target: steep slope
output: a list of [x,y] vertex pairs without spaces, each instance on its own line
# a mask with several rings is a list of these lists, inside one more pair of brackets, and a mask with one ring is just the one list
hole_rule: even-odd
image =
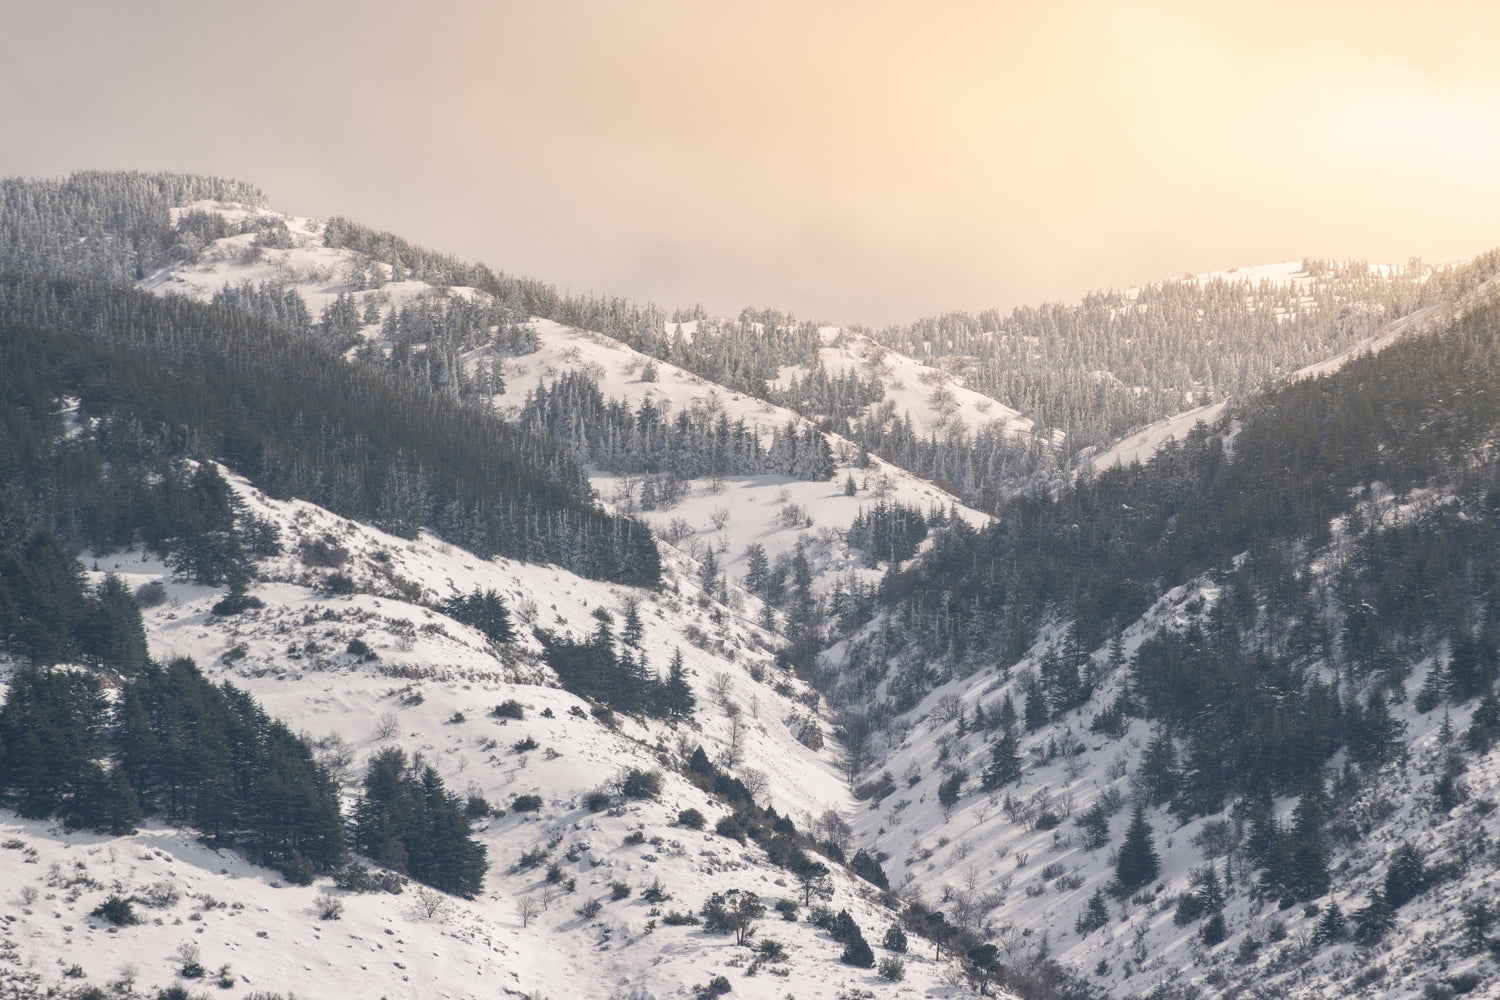
[[[773,668],[757,629],[675,596],[589,581],[552,569],[479,559],[426,536],[407,541],[346,520],[302,502],[274,502],[239,480],[234,488],[253,512],[281,531],[288,555],[265,562],[252,592],[265,606],[225,618],[210,611],[225,591],[178,581],[161,561],[138,552],[88,558],[93,574],[116,573],[132,588],[157,583],[164,592],[144,620],[154,656],[191,655],[215,677],[231,680],[312,739],[352,792],[365,758],[394,746],[436,765],[449,785],[496,808],[476,829],[492,863],[482,896],[468,902],[410,886],[398,895],[350,893],[320,882],[304,888],[195,842],[191,833],[150,824],[133,837],[69,833],[46,823],[5,819],[6,849],[17,852],[0,894],[10,905],[7,948],[0,955],[8,985],[103,984],[127,978],[146,991],[180,982],[186,944],[213,979],[224,963],[231,987],[287,995],[377,988],[397,997],[478,996],[501,990],[544,996],[658,996],[727,973],[738,996],[832,996],[872,974],[837,963],[840,946],[808,923],[763,919],[749,943],[776,937],[786,951],[736,949],[724,935],[660,922],[664,911],[695,913],[712,892],[751,890],[770,903],[800,895],[793,878],[755,846],[680,824],[679,812],[697,808],[712,825],[730,810],[679,773],[692,749],[700,744],[802,829],[817,830],[825,810],[842,811],[848,793],[828,759],[797,741],[811,719],[794,683]],[[534,637],[503,646],[417,602],[483,585],[504,593],[524,623],[591,623],[590,612],[639,600],[644,632],[638,646],[651,661],[664,663],[681,647],[701,710],[689,729],[620,717],[612,727],[591,716],[588,703],[549,685]],[[850,910],[867,935],[880,935],[892,919],[850,875],[836,873],[830,904]],[[659,795],[591,807],[585,799],[631,768],[662,775]],[[110,893],[137,897],[148,923],[117,929],[88,913]],[[914,957],[908,963],[913,983],[935,982],[942,968]],[[337,574],[354,583],[353,592],[329,597],[328,579]],[[723,651],[696,649],[684,637],[696,629]],[[491,714],[500,703],[515,703],[520,719]],[[578,914],[590,898],[602,904],[591,917]],[[341,915],[327,922],[328,898]],[[347,651],[356,638],[368,652]]]
[[[873,713],[858,835],[881,855],[902,893],[997,941],[1020,962],[1046,951],[1111,996],[1279,995],[1447,995],[1491,987],[1497,972],[1490,946],[1497,722],[1494,564],[1499,414],[1493,396],[1500,316],[1482,289],[1435,326],[1247,403],[1216,430],[1202,429],[1141,467],[1088,477],[1055,498],[1026,501],[962,547],[974,560],[922,566],[881,617],[832,651],[830,669],[878,671],[898,713]],[[1017,632],[983,613],[986,607],[1020,608],[1043,594],[1023,652],[995,655]],[[1042,574],[996,571],[1047,542],[1060,551]],[[1142,806],[1153,864],[1130,842],[1131,802]],[[963,595],[978,578],[1003,581],[970,606]],[[944,639],[960,632],[971,637],[962,657]],[[1148,584],[1137,591],[1108,581],[1129,575]],[[955,620],[944,630],[930,624],[941,607]]]

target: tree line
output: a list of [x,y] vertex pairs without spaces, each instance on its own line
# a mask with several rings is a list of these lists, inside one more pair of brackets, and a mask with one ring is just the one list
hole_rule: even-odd
[[[501,555],[533,562],[553,562],[586,576],[654,586],[661,567],[650,530],[636,520],[601,512],[576,461],[554,441],[510,427],[492,415],[401,379],[359,366],[234,310],[118,289],[81,280],[7,275],[0,277],[0,316],[6,409],[15,415],[4,456],[20,474],[7,479],[6,495],[32,518],[43,518],[79,544],[97,540],[73,515],[84,505],[106,512],[116,541],[147,516],[136,488],[114,489],[132,478],[146,483],[174,460],[213,456],[277,498],[300,496],[341,514],[410,538],[424,527],[485,557]],[[75,415],[65,417],[60,400],[78,399]]]

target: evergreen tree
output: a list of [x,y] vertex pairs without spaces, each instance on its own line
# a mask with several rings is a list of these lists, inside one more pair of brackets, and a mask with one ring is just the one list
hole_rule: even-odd
[[1347,920],[1337,901],[1330,901],[1320,918],[1313,937],[1314,944],[1319,946],[1341,942],[1348,937]]
[[849,863],[850,871],[884,891],[889,889],[889,881],[879,862],[864,850],[860,848],[854,855]]
[[1021,776],[1021,762],[1019,754],[1019,740],[1012,729],[1006,728],[990,746],[990,760],[983,773],[981,781],[984,790],[992,791],[1019,780]]
[[1025,697],[1024,708],[1024,720],[1027,731],[1034,732],[1046,724],[1050,717],[1044,690],[1040,681],[1033,675],[1029,675],[1022,684]]
[[1327,806],[1327,798],[1320,778],[1315,778],[1307,787],[1294,810],[1292,828],[1290,832],[1289,867],[1286,887],[1293,899],[1300,901],[1312,899],[1325,894],[1331,885],[1331,878],[1327,866],[1327,850],[1322,829]]
[[472,593],[447,599],[441,606],[443,613],[463,624],[469,625],[484,634],[491,642],[504,643],[511,641],[514,635],[507,608],[502,597],[494,589],[476,590]]
[[1120,894],[1127,895],[1148,884],[1157,876],[1159,869],[1159,860],[1152,841],[1151,831],[1145,819],[1143,805],[1137,803],[1118,854],[1115,883]]
[[1355,928],[1353,937],[1356,943],[1367,946],[1377,943],[1394,927],[1396,922],[1394,910],[1387,901],[1382,890],[1377,889],[1371,892],[1368,903],[1354,914]]
[[621,636],[621,640],[626,646],[638,649],[644,634],[644,628],[639,611],[639,603],[634,597],[627,599],[624,619]]
[[413,878],[446,892],[472,899],[481,890],[488,866],[485,847],[470,837],[470,820],[458,796],[447,791],[436,770],[418,759],[409,762],[401,748],[384,748],[371,759],[363,780],[363,793],[354,813],[355,846],[379,863],[410,874]]
[[1397,909],[1426,890],[1429,884],[1429,875],[1420,852],[1412,843],[1406,842],[1396,849],[1391,858],[1384,881],[1384,898],[1392,910]]
[[1081,936],[1085,936],[1106,925],[1109,917],[1106,902],[1102,887],[1096,890],[1089,900],[1085,909],[1080,915],[1075,923],[1075,930]]
[[1159,805],[1170,801],[1177,792],[1179,779],[1175,746],[1171,737],[1164,729],[1159,729],[1143,751],[1141,764],[1136,776],[1148,804]]
[[1074,821],[1081,829],[1085,849],[1096,850],[1108,843],[1110,832],[1109,818],[1103,803],[1096,801]]
[[676,648],[670,663],[665,692],[666,711],[668,716],[674,718],[687,718],[692,715],[695,699],[687,679],[681,648]]
[[765,597],[764,590],[769,570],[769,565],[764,547],[758,543],[752,543],[746,550],[746,574],[744,578],[744,586],[750,593]]

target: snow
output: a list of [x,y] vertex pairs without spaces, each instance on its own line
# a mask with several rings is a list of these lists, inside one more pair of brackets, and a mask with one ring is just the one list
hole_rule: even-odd
[[[172,579],[162,562],[140,552],[84,556],[90,577],[117,572],[131,587],[160,580],[169,599],[144,615],[153,656],[190,655],[213,678],[233,681],[318,746],[351,748],[350,794],[364,759],[384,746],[400,746],[436,765],[450,789],[476,791],[503,808],[518,794],[541,794],[543,810],[485,819],[476,829],[492,863],[483,894],[471,902],[444,896],[430,915],[415,886],[398,895],[344,893],[323,880],[311,887],[284,886],[277,874],[200,844],[190,832],[150,824],[126,838],[78,833],[0,813],[0,882],[0,982],[34,973],[45,983],[114,983],[131,966],[137,989],[150,992],[178,982],[179,946],[195,944],[211,979],[226,962],[235,988],[304,996],[477,997],[503,994],[553,997],[667,996],[723,973],[732,979],[736,996],[834,998],[849,987],[876,988],[878,976],[836,962],[841,946],[806,922],[784,923],[770,912],[758,931],[785,943],[791,958],[751,969],[751,953],[696,927],[666,927],[640,892],[658,878],[673,898],[661,908],[695,911],[712,891],[753,889],[768,906],[797,887],[756,848],[674,824],[679,810],[698,807],[713,822],[726,811],[676,773],[676,763],[699,742],[715,757],[730,745],[731,710],[745,723],[737,775],[765,783],[758,798],[807,828],[828,808],[847,815],[853,807],[832,746],[816,754],[796,741],[790,723],[807,717],[802,684],[774,667],[764,636],[749,622],[692,598],[692,562],[667,551],[667,587],[652,593],[579,578],[555,568],[478,558],[426,535],[408,542],[299,501],[274,502],[231,475],[245,503],[281,528],[285,555],[266,561],[252,591],[266,607],[226,619],[208,612],[222,592]],[[613,731],[589,717],[583,702],[545,681],[528,622],[582,631],[597,606],[620,612],[627,597],[640,600],[646,655],[659,668],[681,647],[699,703],[697,717],[684,728],[626,719]],[[511,647],[491,648],[480,634],[422,605],[481,585],[504,593],[522,637]],[[662,797],[600,814],[581,808],[582,795],[631,766],[664,771]],[[302,565],[297,546],[313,539],[345,549],[358,594],[328,598],[317,586],[325,570]],[[115,929],[88,914],[112,893],[142,896],[166,882],[182,897],[158,909],[138,905],[145,924]],[[835,908],[847,907],[875,945],[893,919],[863,882],[837,873]],[[553,857],[577,883],[576,893],[548,892],[542,868],[515,870],[520,853],[556,839]],[[945,966],[911,954],[903,990],[941,989]],[[525,705],[525,720],[496,720],[488,709],[510,697]],[[547,907],[523,929],[517,902],[546,895]],[[320,896],[329,892],[344,903],[340,920],[319,920]],[[342,651],[357,636],[379,656],[368,664]],[[588,896],[602,900],[600,915],[587,921],[575,912]],[[685,641],[689,625],[713,639],[712,651]],[[518,755],[510,747],[528,735],[539,748]],[[632,886],[628,899],[610,898],[615,880]],[[398,720],[393,737],[379,733],[386,714]]]
[[[1047,950],[1067,967],[1089,974],[1103,962],[1108,971],[1087,977],[1108,996],[1143,996],[1164,982],[1194,987],[1215,996],[1232,983],[1249,983],[1284,997],[1306,1000],[1351,994],[1356,976],[1370,977],[1359,995],[1380,998],[1420,996],[1424,984],[1464,971],[1494,972],[1477,953],[1455,950],[1462,906],[1480,898],[1496,904],[1491,848],[1500,834],[1500,749],[1472,757],[1464,775],[1468,800],[1447,814],[1436,810],[1430,790],[1449,754],[1438,738],[1447,711],[1454,733],[1464,732],[1476,703],[1418,713],[1411,698],[1439,662],[1433,657],[1413,665],[1404,702],[1391,705],[1392,716],[1405,725],[1411,755],[1368,775],[1363,789],[1337,821],[1358,829],[1351,842],[1330,836],[1333,891],[1317,903],[1336,902],[1349,917],[1382,885],[1389,856],[1405,841],[1418,845],[1430,864],[1461,863],[1466,873],[1441,882],[1399,911],[1397,928],[1372,950],[1345,943],[1317,949],[1308,945],[1320,915],[1299,906],[1283,911],[1249,893],[1253,873],[1239,872],[1226,888],[1226,942],[1207,949],[1197,936],[1198,922],[1180,928],[1172,920],[1176,897],[1191,890],[1190,874],[1207,860],[1195,840],[1214,820],[1230,820],[1229,811],[1184,822],[1162,807],[1146,810],[1162,869],[1144,900],[1110,901],[1108,925],[1082,937],[1073,927],[1093,891],[1114,877],[1114,852],[1128,823],[1132,773],[1154,728],[1136,718],[1119,740],[1088,732],[1089,721],[1126,685],[1128,668],[1110,669],[1105,648],[1092,653],[1101,679],[1087,705],[1021,738],[1022,781],[991,794],[976,787],[988,759],[984,733],[959,734],[956,719],[960,705],[969,720],[980,703],[991,712],[1008,692],[1021,710],[1020,678],[1062,639],[1062,625],[1044,631],[1027,655],[1011,667],[989,666],[934,690],[899,721],[883,759],[859,779],[866,781],[885,770],[898,781],[894,794],[855,813],[858,839],[891,854],[885,868],[894,885],[954,914],[968,900],[1011,960],[1035,951],[1043,934]],[[1222,589],[1208,575],[1167,592],[1121,636],[1126,662],[1145,638],[1161,627],[1179,628],[1219,599]],[[1073,820],[1111,791],[1121,798],[1105,848],[1085,849]],[[955,766],[970,772],[963,796],[951,811],[939,806],[936,787]],[[1023,819],[1046,804],[1064,816],[1056,830],[1035,829]],[[1369,502],[1365,518],[1390,521],[1403,515],[1387,496]],[[1239,962],[1239,942],[1250,935],[1264,943],[1255,961]],[[1283,822],[1289,821],[1295,798],[1275,802]],[[1439,503],[1442,498],[1417,495],[1408,504]],[[1076,756],[1048,752],[1067,745],[1078,747]],[[1335,523],[1334,559],[1344,529]],[[1434,958],[1439,942],[1448,945],[1441,962]],[[1337,673],[1323,664],[1326,681]]]
[[1225,401],[1192,409],[1155,422],[1129,435],[1090,459],[1093,469],[1101,470],[1116,466],[1127,467],[1136,462],[1145,463],[1169,441],[1182,439],[1189,431],[1200,423],[1211,425],[1217,420],[1227,406]]
[[[642,516],[662,536],[679,519],[692,529],[675,542],[689,556],[701,555],[705,544],[718,547],[720,564],[732,579],[743,575],[745,548],[759,542],[772,559],[803,544],[813,562],[816,591],[829,591],[840,578],[879,579],[843,541],[843,534],[861,510],[886,499],[929,509],[936,504],[979,526],[989,519],[939,488],[874,457],[867,468],[856,468],[857,448],[849,441],[830,435],[837,462],[835,477],[823,484],[772,477],[738,477],[718,485],[699,481],[684,502],[668,511],[636,512],[627,490],[633,479],[589,468],[590,480],[606,505]],[[464,359],[471,365],[497,357],[502,362],[507,391],[492,399],[498,413],[511,418],[520,412],[528,392],[575,369],[595,377],[605,398],[625,399],[633,409],[649,399],[668,413],[699,408],[759,427],[768,446],[773,428],[808,422],[791,411],[717,385],[693,373],[645,355],[606,335],[533,317],[539,350],[520,356],[495,355],[492,347],[477,348]],[[141,289],[208,300],[225,285],[279,281],[301,294],[314,318],[340,294],[351,291],[346,278],[355,265],[384,269],[355,252],[323,246],[319,220],[204,200],[190,208],[223,214],[232,224],[252,216],[285,223],[295,245],[289,249],[251,248],[255,233],[221,239],[205,248],[196,264],[173,264],[137,284]],[[888,402],[898,417],[909,412],[921,431],[999,421],[1010,433],[1026,433],[1031,424],[1009,409],[964,387],[949,375],[888,351],[864,337],[825,327],[824,362],[831,374],[846,366],[887,372]],[[435,288],[415,279],[354,293],[361,307],[373,296],[386,310],[423,297],[455,295],[483,297],[473,288]],[[815,511],[812,524],[798,523],[788,504]],[[843,485],[852,474],[858,487],[854,498],[843,496]],[[698,323],[667,324],[691,337]],[[712,526],[716,511],[729,514],[724,529]],[[657,369],[654,382],[641,379],[648,362]],[[378,324],[362,331],[371,340],[379,338]]]
[[[1086,456],[1092,469],[1101,470],[1116,466],[1126,467],[1135,462],[1146,463],[1168,441],[1181,439],[1199,423],[1213,425],[1229,405],[1228,400],[1185,411],[1160,420],[1130,434],[1096,455]],[[1336,372],[1353,359],[1381,350],[1408,334],[1430,329],[1442,319],[1453,315],[1452,307],[1434,304],[1385,324],[1379,332],[1326,359],[1293,372],[1290,381],[1314,378]],[[1291,265],[1277,265],[1271,268],[1243,269],[1233,274],[1241,277],[1248,271],[1264,271],[1269,274]]]
[[[1227,889],[1227,942],[1209,950],[1171,920],[1171,902],[1203,859],[1193,840],[1213,816],[1183,824],[1160,809],[1147,812],[1163,865],[1154,901],[1112,906],[1109,925],[1081,938],[1073,923],[1094,888],[1112,876],[1111,848],[1084,849],[1071,819],[1111,791],[1129,799],[1130,772],[1150,729],[1137,719],[1119,741],[1088,733],[1088,722],[1128,681],[1095,650],[1100,681],[1085,708],[1022,738],[1024,779],[997,796],[974,792],[986,758],[980,734],[957,735],[955,709],[994,708],[1061,635],[1060,622],[1016,665],[994,664],[945,684],[900,720],[870,777],[889,769],[898,789],[881,803],[855,802],[840,772],[837,745],[814,753],[794,737],[808,717],[805,685],[777,669],[755,599],[732,585],[727,606],[700,592],[696,557],[712,545],[734,578],[752,541],[775,555],[806,545],[823,591],[845,578],[875,579],[842,541],[843,528],[883,495],[924,506],[954,502],[939,490],[879,461],[857,470],[852,449],[835,441],[839,471],[827,484],[760,477],[696,483],[677,508],[640,514],[677,544],[663,548],[666,585],[651,593],[578,578],[556,568],[480,559],[429,536],[400,540],[301,502],[274,502],[234,479],[252,509],[280,525],[288,554],[266,563],[254,591],[267,607],[225,620],[208,613],[219,592],[174,581],[160,563],[138,552],[87,557],[89,571],[166,584],[170,601],[145,613],[154,655],[192,655],[213,678],[231,680],[323,747],[350,746],[356,767],[383,745],[423,753],[455,791],[472,786],[502,808],[518,794],[541,794],[543,811],[486,819],[479,832],[493,865],[482,897],[448,901],[430,917],[411,889],[400,895],[345,895],[341,921],[317,919],[318,886],[297,888],[175,829],[148,826],[129,838],[79,834],[1,814],[0,883],[0,977],[33,974],[54,985],[75,962],[91,984],[114,980],[129,962],[146,992],[174,982],[174,951],[191,940],[211,972],[228,961],[240,988],[309,995],[625,997],[676,995],[722,971],[739,997],[840,997],[858,989],[956,998],[950,967],[912,953],[902,985],[837,964],[838,945],[806,924],[764,919],[759,932],[785,941],[793,960],[750,976],[749,954],[695,928],[656,926],[639,890],[657,877],[674,897],[663,909],[694,910],[712,890],[753,887],[768,903],[796,892],[756,849],[673,823],[688,805],[715,819],[724,811],[673,770],[693,744],[718,757],[732,744],[735,717],[745,722],[738,773],[765,783],[760,797],[805,827],[830,808],[853,824],[855,844],[886,853],[892,884],[955,915],[969,903],[1011,966],[1045,952],[1087,976],[1108,996],[1142,995],[1167,982],[1219,996],[1226,982],[1249,981],[1283,997],[1412,996],[1433,979],[1433,941],[1453,938],[1463,902],[1496,898],[1483,869],[1439,885],[1401,912],[1399,930],[1378,949],[1302,949],[1318,917],[1297,908],[1281,912],[1251,898],[1241,879]],[[1334,899],[1350,914],[1380,881],[1388,854],[1408,839],[1451,861],[1500,838],[1500,771],[1493,753],[1471,760],[1467,804],[1438,815],[1426,794],[1447,757],[1437,738],[1443,711],[1417,714],[1409,698],[1392,711],[1408,728],[1412,756],[1375,774],[1351,813],[1366,834],[1336,852]],[[531,625],[582,633],[600,606],[619,616],[628,598],[640,600],[648,661],[659,669],[681,648],[700,707],[684,727],[628,720],[613,731],[589,718],[581,701],[551,685]],[[616,340],[535,319],[541,350],[504,360],[508,391],[494,402],[514,414],[530,388],[577,367],[595,374],[606,396],[723,410],[765,430],[799,417],[658,361],[656,382],[640,380],[646,359]],[[313,316],[342,291],[357,254],[323,247],[317,221],[282,216],[296,245],[251,252],[251,234],[217,242],[193,265],[168,268],[140,287],[207,299],[229,282],[281,280],[298,289]],[[923,434],[999,420],[1010,434],[1030,432],[1024,418],[963,386],[961,359],[938,369],[884,350],[853,332],[824,329],[823,367],[883,373],[894,414],[909,413]],[[520,640],[501,650],[428,606],[477,586],[499,589],[514,613]],[[1143,428],[1092,459],[1096,469],[1146,460],[1164,444],[1222,416],[1218,403]],[[663,767],[662,800],[631,803],[616,815],[582,810],[580,797],[626,767]],[[184,899],[114,933],[87,914],[109,891],[140,892],[164,880],[179,886]],[[1206,577],[1168,592],[1123,635],[1126,658],[1158,627],[1185,623],[1191,606],[1219,599],[1218,585]],[[516,903],[545,893],[540,871],[514,871],[519,853],[560,837],[554,856],[579,883],[522,929]],[[298,541],[316,538],[346,548],[358,594],[329,598],[295,553]],[[833,907],[848,907],[873,945],[891,921],[868,887],[841,873]],[[1443,315],[1429,310],[1395,322],[1369,341],[1293,376],[1319,376]],[[1297,262],[1192,275],[1194,281],[1311,282]],[[947,812],[935,792],[948,766],[971,771],[967,794]],[[435,294],[480,294],[405,281],[373,291],[393,303]],[[626,477],[589,470],[604,503],[630,509]],[[1047,803],[1065,816],[1055,829],[1036,829],[1021,819]],[[503,722],[486,713],[508,697],[526,705],[526,720]],[[1266,942],[1255,961],[1241,966],[1234,951],[1248,934]],[[1450,954],[1443,975],[1479,967],[1479,956]],[[357,636],[379,656],[365,664],[342,651]],[[591,922],[574,911],[590,894],[606,902]],[[615,879],[635,888],[627,900],[606,900]],[[202,203],[233,218],[263,210]],[[81,862],[92,882],[62,886]],[[1361,987],[1353,978],[1384,966],[1388,974]],[[509,752],[524,735],[540,744],[529,754]],[[1125,810],[1113,815],[1111,846],[1119,844]],[[1437,664],[1416,664],[1409,691]],[[1453,729],[1465,728],[1471,706],[1453,712]],[[1081,747],[1077,755],[1048,755],[1060,743]],[[385,715],[397,719],[395,735],[381,738]],[[978,525],[985,516],[959,506],[956,513]]]

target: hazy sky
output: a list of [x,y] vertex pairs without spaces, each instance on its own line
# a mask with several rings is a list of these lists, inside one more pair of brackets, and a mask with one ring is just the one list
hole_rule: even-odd
[[57,175],[81,168],[168,169],[233,175],[260,184],[276,207],[311,215],[344,214],[434,247],[567,287],[735,313],[744,305],[775,306],[808,318],[881,324],[952,309],[1004,308],[1193,271],[1311,256],[1451,260],[1500,245],[1500,12],[1492,2],[1174,2],[924,3],[638,0],[267,2],[7,0],[0,15],[0,175]]

